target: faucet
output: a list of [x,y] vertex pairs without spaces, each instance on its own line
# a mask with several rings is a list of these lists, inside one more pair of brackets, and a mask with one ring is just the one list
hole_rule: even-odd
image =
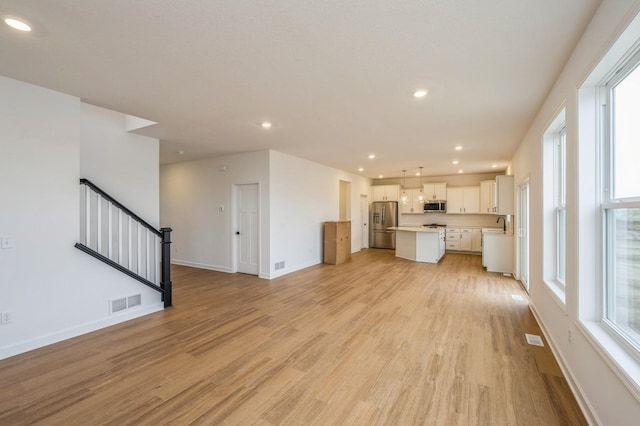
[[504,216],[499,216],[496,222],[497,223],[499,223],[502,218],[503,221],[503,232],[507,233],[506,232],[506,220]]

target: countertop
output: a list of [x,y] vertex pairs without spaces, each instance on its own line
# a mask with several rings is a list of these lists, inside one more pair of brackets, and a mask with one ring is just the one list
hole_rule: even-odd
[[438,227],[434,228],[422,226],[401,226],[397,227],[389,227],[388,229],[392,230],[412,232],[433,233],[437,233],[445,229],[444,227]]

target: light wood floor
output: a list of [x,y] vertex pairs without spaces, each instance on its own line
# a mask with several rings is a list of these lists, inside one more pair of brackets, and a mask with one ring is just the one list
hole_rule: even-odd
[[[578,425],[586,423],[549,349],[526,345],[524,333],[542,334],[528,308],[526,296],[517,282],[499,274],[483,272],[479,255],[447,254],[438,265],[420,264],[395,258],[392,251],[371,249],[355,254],[346,265],[319,265],[270,281],[240,274],[228,274],[174,266],[174,308],[12,358],[0,361],[0,425],[15,425],[232,424],[483,425]],[[524,295],[524,301],[512,300],[512,294]]]

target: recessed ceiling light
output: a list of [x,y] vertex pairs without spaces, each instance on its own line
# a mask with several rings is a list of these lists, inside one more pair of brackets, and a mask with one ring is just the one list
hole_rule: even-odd
[[4,21],[6,24],[17,30],[25,32],[28,32],[32,30],[31,26],[25,22],[24,21],[13,18],[5,18]]
[[369,159],[373,159],[375,158],[375,154],[369,154],[368,157]]
[[452,160],[452,164],[456,165],[460,163],[459,162],[458,160],[454,160],[453,162]]
[[463,149],[463,147],[459,145],[457,146],[455,146],[455,150],[459,151]]
[[420,172],[416,172],[415,174],[416,176],[420,176]]
[[272,123],[268,122],[264,121],[266,122],[262,122],[261,125],[263,128],[268,129],[272,127]]
[[428,92],[428,91],[424,89],[420,89],[420,90],[415,91],[413,95],[417,98],[422,98],[426,96]]
[[494,168],[497,168],[497,164],[494,164],[490,167]]
[[361,167],[357,170],[360,172],[363,172],[364,170],[365,169]]
[[182,150],[179,150],[175,152],[178,153],[176,154],[182,155],[186,152]]
[[383,175],[379,175],[379,178],[383,178]]
[[464,173],[464,171],[462,170],[458,170],[459,175],[460,174]]

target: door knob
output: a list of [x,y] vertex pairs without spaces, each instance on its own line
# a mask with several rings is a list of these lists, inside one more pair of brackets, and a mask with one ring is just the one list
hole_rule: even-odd
[[237,235],[240,235],[240,232],[238,231],[237,230],[235,234]]

